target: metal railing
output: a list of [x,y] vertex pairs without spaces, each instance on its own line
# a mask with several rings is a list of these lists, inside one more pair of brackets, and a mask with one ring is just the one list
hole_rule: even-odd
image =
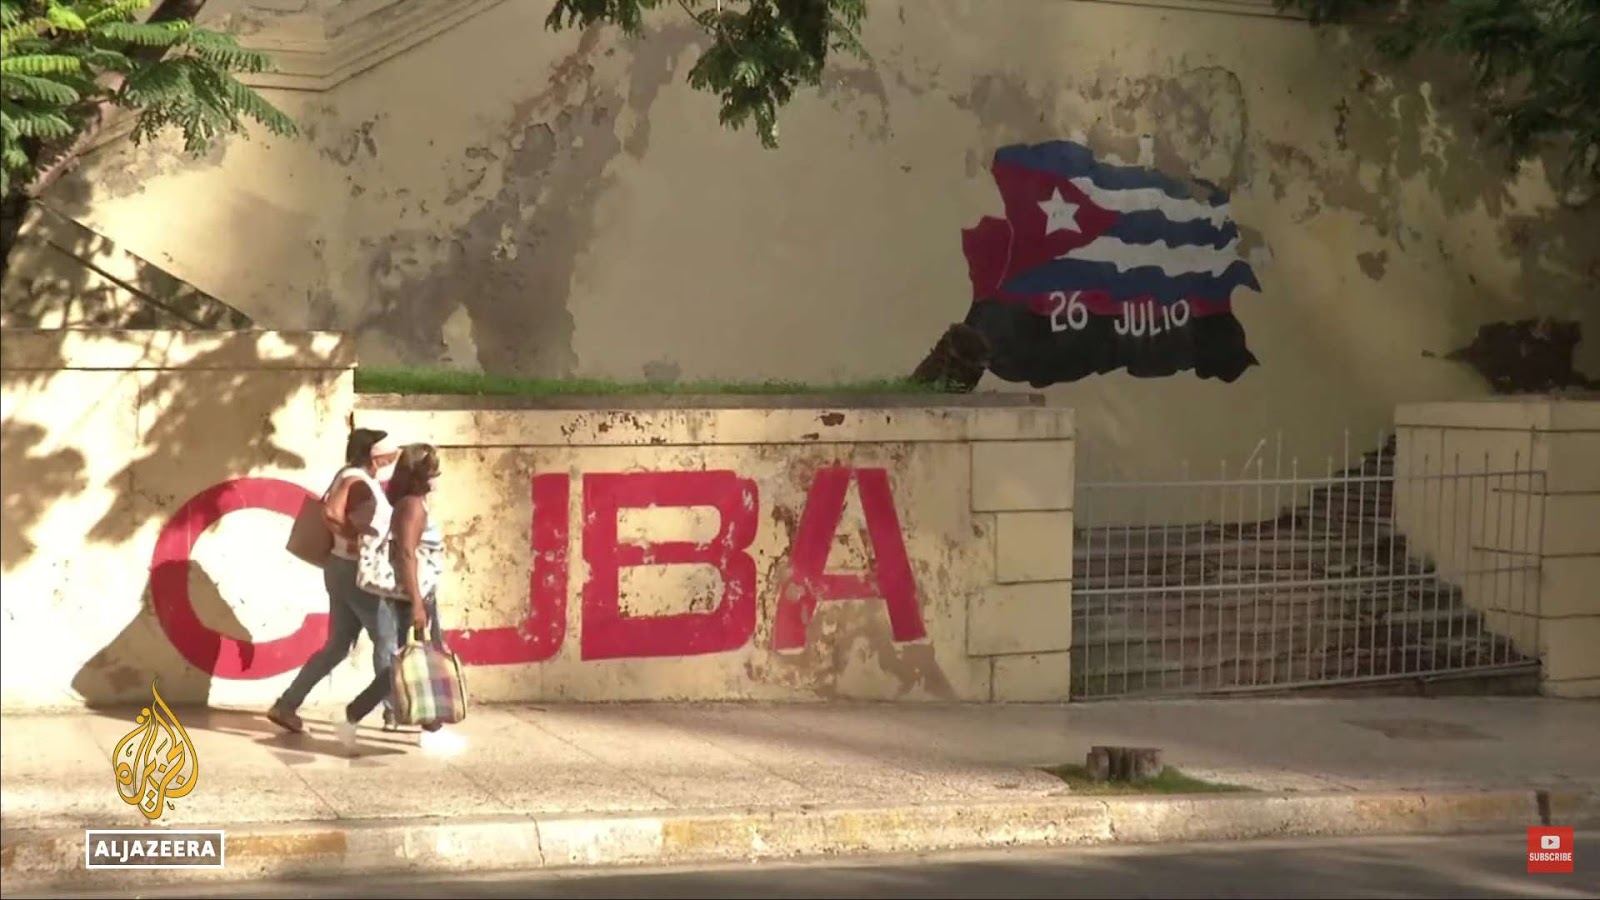
[[1536,669],[1544,474],[1533,469],[1523,451],[1513,452],[1511,466],[1455,454],[1443,463],[1412,447],[1397,467],[1395,440],[1379,435],[1378,449],[1351,460],[1348,437],[1341,468],[1328,459],[1324,475],[1309,475],[1279,450],[1271,465],[1255,455],[1236,478],[1223,465],[1214,478],[1080,483],[1077,488],[1073,605],[1073,696],[1082,697],[1224,693],[1406,678],[1457,672]]

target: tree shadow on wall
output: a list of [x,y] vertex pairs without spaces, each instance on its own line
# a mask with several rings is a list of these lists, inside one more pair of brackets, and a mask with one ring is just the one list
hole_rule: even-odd
[[[1589,287],[1600,274],[1600,242],[1590,237],[1600,226],[1600,197],[1580,198],[1570,192],[1560,151],[1548,147],[1525,163],[1551,185],[1558,202],[1536,206],[1519,198],[1519,176],[1506,147],[1496,140],[1479,90],[1463,57],[1442,51],[1425,51],[1403,62],[1385,56],[1365,33],[1324,32],[1323,43],[1341,63],[1339,70],[1353,72],[1335,105],[1334,152],[1327,166],[1317,166],[1301,150],[1270,143],[1266,151],[1282,167],[1272,178],[1281,195],[1283,175],[1306,177],[1319,185],[1327,202],[1354,210],[1381,235],[1394,241],[1406,255],[1433,256],[1462,271],[1470,284],[1477,284],[1473,260],[1456,259],[1444,238],[1434,238],[1438,223],[1407,212],[1403,184],[1422,178],[1447,216],[1466,215],[1481,207],[1495,223],[1499,250],[1517,261],[1515,289],[1505,299],[1513,304],[1548,303],[1550,313],[1580,318],[1589,304]],[[1463,321],[1462,335],[1469,338],[1481,322]]]
[[[221,649],[221,640],[210,640],[202,657],[192,664],[175,647],[158,620],[147,587],[136,615],[111,642],[84,663],[71,684],[89,708],[115,710],[149,698],[152,681],[157,679],[163,699],[174,705],[207,705],[212,677]],[[165,566],[183,569],[181,576],[187,580],[190,600],[199,620],[219,633],[247,641],[251,637],[202,565],[165,562]]]
[[[177,509],[206,488],[265,469],[302,470],[308,459],[288,447],[272,418],[309,388],[325,394],[341,373],[330,369],[319,382],[303,369],[271,368],[273,361],[310,352],[315,336],[309,333],[237,334],[250,320],[186,286],[196,306],[183,316],[170,314],[174,292],[169,290],[155,303],[119,304],[131,291],[158,294],[161,280],[183,284],[141,260],[100,266],[115,245],[71,222],[45,222],[41,236],[26,248],[37,264],[14,264],[6,273],[5,318],[10,326],[45,327],[8,346],[0,377],[7,403],[3,423],[4,496],[0,566],[9,578],[23,576],[39,589],[70,582],[70,566],[94,565],[77,547],[129,545],[131,553],[111,557],[138,567],[114,575],[121,588],[108,597],[69,599],[107,617],[137,612],[119,634],[81,667],[73,685],[90,705],[105,706],[147,697],[152,677],[159,677],[163,694],[176,703],[206,702],[220,642],[197,652],[196,666],[177,652],[155,618],[149,592],[151,539]],[[68,359],[74,341],[93,339],[84,330],[108,324],[119,330],[142,367],[82,372],[83,360]],[[185,567],[195,614],[207,627],[236,638],[249,638],[211,577],[193,563],[173,563]],[[97,309],[117,316],[77,315],[83,306],[27,306],[44,295],[12,290],[47,271],[54,296],[106,299]],[[345,409],[321,408],[332,433],[343,429]],[[69,631],[80,612],[63,604],[53,623]],[[331,439],[324,460],[331,470],[341,451]],[[67,365],[80,367],[69,375],[80,384],[63,385]],[[30,602],[48,605],[62,600],[50,594]],[[136,284],[125,277],[131,270],[146,281]],[[71,523],[73,510],[88,520]]]
[[[14,331],[26,329],[229,331],[250,328],[250,318],[183,282],[48,206],[36,203],[27,209],[17,242],[7,261],[0,298],[0,327]],[[0,567],[11,573],[38,549],[30,536],[44,515],[59,502],[79,496],[91,487],[87,482],[85,448],[70,445],[73,437],[57,409],[28,422],[9,409],[3,421],[4,507]],[[43,387],[67,363],[60,344],[30,343],[24,359],[9,356],[0,367],[0,385],[8,399],[22,398]],[[69,207],[80,211],[87,206],[87,188],[74,182],[62,186]],[[158,349],[153,335],[147,345],[147,359]]]
[[[84,537],[85,542],[117,546],[134,540],[152,525],[165,526],[170,516],[202,490],[264,468],[295,470],[306,467],[307,459],[283,446],[272,419],[304,381],[304,373],[263,371],[261,346],[253,342],[228,342],[198,354],[183,368],[141,372],[139,403],[141,427],[134,455],[108,480],[119,487],[109,507]],[[121,634],[84,666],[74,686],[90,704],[123,702],[148,690],[150,675],[159,674],[173,702],[206,703],[221,641],[208,635],[192,665],[178,653],[156,620],[151,601],[151,583],[158,578],[187,583],[196,618],[213,631],[248,640],[249,636],[210,576],[195,562],[167,561],[162,567],[183,567],[182,573],[148,569],[130,576],[145,579],[138,613]],[[298,350],[309,349],[310,335],[288,335],[285,339]],[[153,334],[148,339],[151,353],[159,354],[170,337]],[[202,528],[220,518],[220,510],[199,510]],[[330,446],[330,466],[339,448]]]
[[30,536],[30,528],[42,518],[54,500],[79,494],[86,489],[85,458],[81,452],[73,448],[50,450],[41,447],[47,439],[47,430],[41,425],[6,418],[0,425],[0,465],[3,469],[6,488],[3,498],[3,512],[0,516],[0,567],[7,571],[33,555],[38,548]]
[[[71,331],[46,331],[27,359],[0,372],[0,390],[19,401],[3,421],[6,491],[4,568],[8,573],[20,565],[34,548],[32,533],[51,507],[93,488],[108,488],[115,499],[84,537],[94,542],[123,542],[203,489],[266,467],[301,469],[308,460],[282,445],[272,419],[306,383],[304,371],[272,370],[259,341],[222,341],[185,359],[177,346],[183,339],[163,329],[141,337],[140,359],[154,368],[105,372],[109,379],[137,378],[137,435],[117,435],[137,448],[127,463],[95,486],[87,482],[85,453],[119,451],[119,447],[73,446],[76,424],[57,418],[58,409],[28,407],[22,400],[42,390],[68,364],[63,349]],[[311,350],[312,334],[276,334],[288,354]],[[85,419],[118,398],[109,392],[89,406]],[[341,447],[329,446],[329,466],[336,463]],[[339,417],[342,413],[328,406],[326,416]],[[329,370],[327,388],[338,374]]]
[[[291,373],[281,379],[259,368],[262,356],[258,345],[243,360],[231,345],[204,352],[185,368],[147,373],[140,392],[141,422],[145,411],[153,407],[162,410],[139,435],[144,454],[134,457],[113,478],[129,485],[90,532],[89,539],[110,544],[128,540],[159,512],[174,510],[199,491],[261,468],[300,469],[308,460],[280,445],[271,415],[286,406],[301,374]],[[309,335],[288,335],[289,342],[302,350],[310,348]],[[335,462],[340,448],[334,447],[330,464]]]

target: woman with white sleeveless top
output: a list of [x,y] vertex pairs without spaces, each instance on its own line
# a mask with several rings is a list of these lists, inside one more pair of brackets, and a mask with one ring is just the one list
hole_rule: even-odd
[[[328,634],[323,647],[308,660],[291,684],[269,710],[266,718],[286,730],[297,734],[304,730],[304,722],[296,712],[313,686],[327,676],[348,655],[378,599],[357,587],[357,561],[359,557],[359,535],[371,525],[380,503],[388,505],[381,483],[389,478],[401,450],[384,432],[370,429],[353,429],[346,445],[346,465],[335,476],[324,497],[324,521],[334,538],[331,554],[323,569],[329,604]],[[374,665],[392,655],[392,648],[374,647]]]
[[[393,477],[386,488],[387,509],[391,512],[392,553],[396,580],[404,596],[395,598],[376,598],[376,615],[371,623],[362,622],[372,634],[375,645],[388,644],[392,651],[382,657],[375,651],[373,680],[346,708],[344,721],[336,723],[336,735],[349,746],[355,742],[357,724],[379,704],[391,698],[393,651],[407,632],[415,632],[419,638],[430,631],[433,643],[443,642],[434,586],[438,585],[444,566],[443,534],[428,502],[442,472],[437,448],[420,442],[402,447]],[[441,722],[422,723],[421,745],[425,751],[454,753],[462,746],[456,735],[441,732]]]

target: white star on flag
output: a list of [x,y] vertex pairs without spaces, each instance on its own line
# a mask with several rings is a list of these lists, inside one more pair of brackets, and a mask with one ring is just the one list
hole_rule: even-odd
[[1045,227],[1046,235],[1061,231],[1078,232],[1076,217],[1080,205],[1065,201],[1058,187],[1047,200],[1039,202],[1038,205],[1048,218]]

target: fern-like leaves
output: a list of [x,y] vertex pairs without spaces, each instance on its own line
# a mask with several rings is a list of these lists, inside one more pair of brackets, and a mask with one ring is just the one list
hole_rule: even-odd
[[185,20],[143,22],[151,0],[0,0],[0,192],[8,196],[33,181],[50,147],[69,143],[81,132],[96,106],[110,103],[136,112],[133,139],[141,142],[169,129],[177,130],[188,153],[204,152],[218,137],[239,132],[252,120],[278,136],[295,134],[296,123],[235,77],[237,73],[259,73],[271,69],[270,56],[242,47],[232,36],[200,28]]
[[104,2],[105,1],[84,4],[87,13],[84,17],[86,27],[93,29],[108,23],[131,21],[135,19],[138,13],[148,5],[148,0],[114,0],[114,2]]
[[1548,147],[1565,157],[1565,174],[1578,189],[1600,191],[1600,0],[1281,0],[1274,0],[1279,8],[1294,8],[1308,15],[1314,24],[1358,22],[1374,30],[1377,47],[1400,58],[1429,47],[1453,53],[1474,75],[1478,89],[1477,104],[1492,125],[1491,135],[1503,143],[1514,163]]
[[8,77],[15,74],[38,76],[55,76],[80,72],[84,68],[82,59],[78,56],[46,53],[0,58],[0,73]]
[[116,99],[118,104],[141,111],[132,135],[135,141],[145,140],[170,127],[175,128],[183,135],[186,153],[203,153],[219,137],[241,131],[244,119],[255,120],[275,134],[292,134],[295,127],[291,120],[223,69],[195,56],[182,56],[144,69],[128,80]]
[[244,48],[230,35],[198,29],[188,33],[186,44],[190,51],[196,56],[222,71],[257,73],[267,71],[272,67],[271,57],[266,54]]
[[58,107],[67,107],[76,104],[81,98],[81,90],[76,86],[62,81],[19,72],[6,72],[0,82],[0,94],[24,100],[31,100]]
[[53,110],[29,105],[6,98],[0,98],[0,114],[4,119],[3,132],[8,136],[46,140],[54,140],[69,136],[74,132],[74,125],[63,113]]
[[191,26],[188,22],[179,20],[154,23],[107,22],[98,27],[96,35],[99,42],[114,45],[129,45],[141,47],[175,47],[182,43]]

